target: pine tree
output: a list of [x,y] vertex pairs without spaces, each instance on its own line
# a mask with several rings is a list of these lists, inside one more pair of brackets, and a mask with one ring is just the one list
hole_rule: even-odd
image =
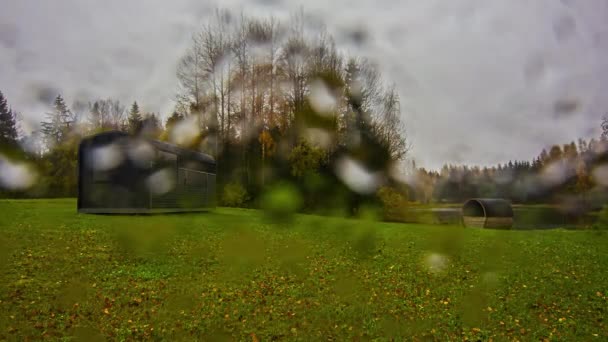
[[0,90],[0,146],[13,146],[17,144],[18,134],[17,129],[16,116],[14,112],[9,108],[8,103],[2,92]]
[[542,166],[543,166],[549,162],[549,155],[546,149],[543,149],[540,154],[538,159],[539,159],[541,167]]
[[147,113],[144,117],[142,124],[141,133],[145,136],[156,138],[160,135],[162,130],[161,123],[155,113]]
[[54,102],[53,111],[46,114],[47,121],[42,122],[42,132],[45,138],[47,145],[54,145],[63,142],[67,137],[73,122],[72,118],[72,114],[61,95],[58,95]]
[[549,153],[549,159],[551,162],[555,162],[561,160],[562,156],[563,156],[563,152],[560,146],[558,145],[553,145],[550,150]]
[[129,110],[128,123],[128,131],[132,134],[137,134],[142,130],[143,124],[143,120],[142,116],[140,112],[139,106],[136,101],[132,104],[130,111]]
[[184,118],[184,116],[180,114],[176,111],[174,111],[171,116],[168,117],[165,123],[165,126],[167,130],[170,130],[173,126]]

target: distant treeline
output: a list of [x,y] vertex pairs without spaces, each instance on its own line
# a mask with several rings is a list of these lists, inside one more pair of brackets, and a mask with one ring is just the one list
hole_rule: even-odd
[[452,165],[444,165],[440,171],[428,171],[423,168],[419,169],[414,166],[415,181],[411,182],[413,191],[410,198],[424,202],[461,202],[469,198],[480,197],[495,197],[511,199],[514,203],[552,203],[578,207],[600,207],[608,201],[608,122],[605,118],[602,124],[604,132],[600,138],[587,141],[583,139],[562,146],[554,145],[548,150],[543,150],[533,161],[511,161],[491,167],[476,167]]
[[[287,186],[297,208],[310,211],[344,209],[353,215],[363,203],[388,205],[391,211],[401,212],[407,201],[429,202],[461,202],[470,197],[498,197],[510,199],[517,203],[567,203],[595,207],[604,203],[608,176],[607,156],[608,121],[604,118],[602,138],[553,147],[532,161],[518,161],[486,168],[447,165],[437,172],[418,168],[410,162],[406,168],[409,146],[402,117],[398,92],[393,85],[384,81],[377,67],[370,61],[338,51],[330,34],[317,27],[312,33],[303,13],[294,14],[286,23],[272,18],[262,19],[239,16],[218,10],[213,17],[192,35],[192,43],[179,62],[176,75],[180,85],[173,112],[163,114],[142,112],[143,106],[134,101],[128,108],[115,99],[97,99],[87,103],[77,102],[69,106],[60,94],[54,99],[37,130],[27,134],[20,132],[18,116],[0,92],[0,167],[4,173],[0,178],[0,195],[6,197],[58,197],[75,196],[77,191],[77,147],[82,137],[106,130],[121,130],[136,135],[164,140],[211,154],[218,160],[217,193],[220,204],[234,206],[260,206],[267,190]],[[33,184],[28,184],[22,165],[27,165],[37,175]]]

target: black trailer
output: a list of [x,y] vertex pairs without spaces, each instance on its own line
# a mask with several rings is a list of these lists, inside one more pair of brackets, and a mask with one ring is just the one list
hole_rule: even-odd
[[204,211],[215,206],[216,163],[212,156],[156,140],[132,136],[126,133],[117,131],[110,131],[87,137],[80,143],[78,155],[79,166],[78,203],[78,211],[84,213],[152,213],[175,212]]

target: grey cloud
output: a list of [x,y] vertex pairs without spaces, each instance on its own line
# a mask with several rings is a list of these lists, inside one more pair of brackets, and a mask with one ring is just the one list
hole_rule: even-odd
[[[318,30],[324,26],[336,38],[339,49],[371,58],[382,68],[386,81],[395,82],[402,96],[402,105],[413,151],[419,165],[438,169],[444,161],[490,164],[512,159],[531,159],[545,146],[597,134],[600,117],[607,110],[608,65],[605,61],[608,44],[607,32],[608,4],[604,1],[568,1],[538,0],[487,1],[473,0],[448,1],[438,0],[369,1],[361,0],[309,0],[302,7],[309,14],[308,26]],[[175,68],[177,61],[190,42],[190,36],[218,6],[248,15],[286,18],[301,5],[277,0],[229,0],[221,1],[177,0],[170,3],[159,0],[106,1],[70,0],[48,2],[22,0],[6,3],[0,15],[0,87],[12,103],[31,119],[43,117],[41,102],[59,89],[68,101],[83,101],[84,97],[115,97],[127,104],[137,99],[147,111],[169,113],[176,90]],[[456,153],[467,145],[466,153]]]
[[15,48],[17,43],[18,37],[18,29],[13,25],[4,23],[0,23],[0,45],[3,45],[6,49]]
[[559,119],[565,116],[573,115],[581,108],[581,104],[578,98],[564,98],[560,99],[557,99],[554,105],[554,118]]
[[563,16],[553,22],[553,29],[555,33],[556,38],[561,41],[567,39],[576,33],[576,23],[574,18],[570,16]]
[[49,106],[54,100],[61,92],[61,90],[54,86],[50,84],[40,83],[32,83],[27,86],[25,94],[29,94],[32,96],[29,101],[35,102],[39,105],[44,106]]

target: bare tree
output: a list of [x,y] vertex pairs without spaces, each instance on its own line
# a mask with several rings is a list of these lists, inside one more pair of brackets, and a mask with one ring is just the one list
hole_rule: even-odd
[[295,116],[302,111],[304,104],[306,89],[307,78],[306,67],[306,61],[309,52],[309,48],[304,36],[304,23],[303,14],[300,13],[293,16],[286,41],[282,48],[282,53],[280,61],[286,82],[290,85],[290,90],[286,94],[287,100],[290,105],[289,111],[291,116],[289,121],[298,120]]
[[[342,131],[367,132],[376,135],[390,147],[392,156],[402,158],[407,151],[404,134],[399,117],[399,100],[394,89],[385,94],[383,81],[376,67],[367,59],[351,58],[347,64],[346,59],[339,53],[331,36],[323,30],[316,37],[305,33],[303,12],[296,13],[284,27],[276,18],[263,19],[249,18],[243,15],[236,19],[224,11],[216,11],[215,15],[192,38],[192,45],[180,62],[177,73],[180,84],[178,107],[201,118],[200,127],[207,143],[215,144],[217,153],[219,144],[237,142],[241,145],[243,167],[249,180],[252,165],[265,164],[275,145],[277,134],[284,136],[287,147],[296,143],[298,134],[310,123],[301,116],[307,113],[311,82],[320,79],[326,84],[337,105],[331,126],[324,127],[332,137]],[[390,120],[388,124],[380,124],[384,120]],[[335,139],[330,147],[341,140]]]
[[405,127],[401,118],[400,99],[394,85],[386,90],[382,98],[382,104],[378,114],[373,119],[373,130],[375,135],[381,143],[388,151],[392,160],[399,161],[405,158],[409,149],[409,145],[406,139],[406,132]]
[[101,99],[89,104],[89,122],[93,129],[120,129],[123,123],[125,114],[125,107],[120,102],[120,101],[109,98],[107,99]]

